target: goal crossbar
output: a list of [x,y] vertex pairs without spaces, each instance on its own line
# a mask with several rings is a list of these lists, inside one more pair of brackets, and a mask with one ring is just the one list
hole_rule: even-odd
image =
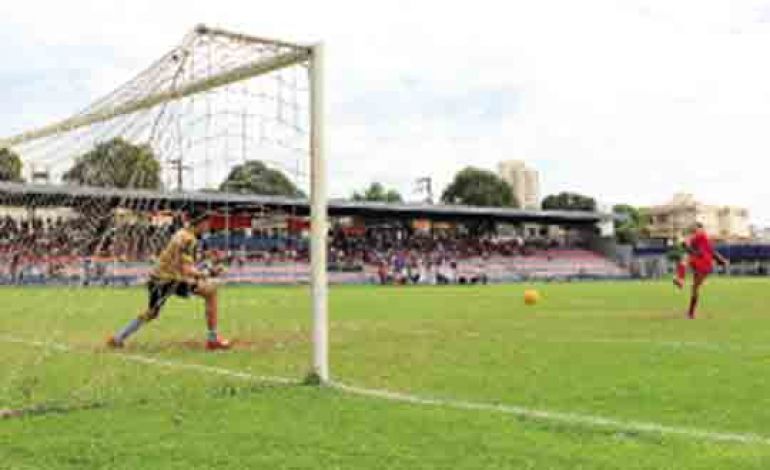
[[210,27],[205,25],[199,25],[195,28],[195,32],[199,34],[205,34],[225,37],[239,41],[256,44],[266,44],[280,47],[284,47],[298,49],[308,49],[312,46],[292,43],[280,40],[236,32],[214,27]]
[[12,147],[22,143],[47,137],[52,135],[70,131],[93,124],[154,107],[164,102],[177,100],[189,96],[277,70],[281,68],[305,62],[311,58],[312,48],[299,48],[270,58],[244,65],[223,73],[194,81],[178,88],[150,95],[138,100],[120,105],[115,107],[75,116],[50,125],[33,130],[24,132],[5,139],[0,139],[0,149]]

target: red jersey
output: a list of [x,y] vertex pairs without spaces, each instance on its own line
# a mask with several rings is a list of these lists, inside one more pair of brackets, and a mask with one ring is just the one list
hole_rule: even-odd
[[688,244],[692,251],[690,258],[690,264],[696,271],[704,274],[709,273],[713,270],[714,250],[713,246],[705,230],[698,229],[689,240]]
[[713,259],[714,255],[714,248],[705,230],[697,229],[689,241],[689,245],[693,251],[694,256],[702,258]]

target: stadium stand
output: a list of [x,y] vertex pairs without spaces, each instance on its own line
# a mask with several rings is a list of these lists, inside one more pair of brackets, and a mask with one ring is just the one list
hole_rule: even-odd
[[[556,280],[628,277],[627,271],[605,257],[581,247],[563,247],[557,241],[540,239],[528,240],[450,235],[430,236],[419,234],[408,235],[387,229],[373,229],[357,236],[347,235],[340,231],[331,234],[329,258],[330,283],[359,284],[368,283],[427,284],[513,282],[530,279]],[[0,219],[0,283],[36,284],[51,283],[89,285],[131,285],[143,282],[152,266],[152,259],[168,237],[180,225],[177,221],[165,227],[128,223],[107,231],[100,237],[87,236],[94,231],[85,217],[68,219]],[[252,235],[219,232],[206,236],[202,245],[207,250],[212,250],[227,258],[229,268],[223,282],[258,284],[299,284],[309,282],[308,243],[298,236],[269,233]]]

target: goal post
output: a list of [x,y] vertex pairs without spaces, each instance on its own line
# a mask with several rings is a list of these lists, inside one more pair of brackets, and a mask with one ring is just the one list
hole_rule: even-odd
[[329,382],[328,337],[328,293],[327,270],[327,194],[323,119],[324,105],[323,44],[316,44],[311,49],[310,69],[311,81],[311,228],[311,258],[313,321],[313,372],[321,383]]
[[[0,148],[18,153],[33,168],[51,168],[53,183],[69,182],[66,169],[97,145],[114,138],[122,138],[151,148],[160,165],[170,164],[178,175],[193,166],[206,178],[215,173],[227,172],[233,163],[242,163],[255,155],[293,155],[294,162],[279,162],[309,187],[310,217],[309,237],[310,271],[309,276],[312,310],[312,354],[309,377],[322,384],[329,381],[328,340],[327,229],[327,193],[324,138],[324,49],[322,44],[302,45],[284,41],[257,37],[199,25],[179,45],[133,79],[74,116],[0,140]],[[149,204],[136,198],[134,206],[141,211]],[[267,83],[252,86],[255,79],[264,77]],[[258,102],[259,109],[249,109],[247,102]],[[258,145],[273,146],[268,150],[254,150]],[[197,183],[197,189],[211,187],[207,178],[205,185]],[[126,201],[135,201],[126,194]],[[166,175],[169,181],[177,180]]]

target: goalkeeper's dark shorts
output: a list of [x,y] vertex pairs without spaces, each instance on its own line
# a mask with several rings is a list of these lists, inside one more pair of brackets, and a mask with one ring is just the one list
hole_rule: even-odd
[[195,293],[197,288],[197,283],[193,282],[174,280],[164,280],[152,277],[147,283],[149,295],[148,309],[152,311],[159,312],[168,298],[174,295],[179,297],[186,298]]

